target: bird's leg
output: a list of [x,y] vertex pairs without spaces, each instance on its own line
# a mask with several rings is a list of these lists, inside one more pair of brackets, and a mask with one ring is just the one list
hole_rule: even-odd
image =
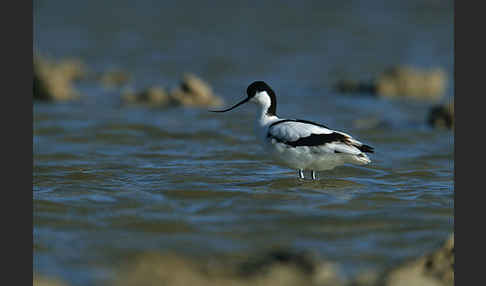
[[317,180],[316,173],[314,170],[311,170],[311,174],[312,180]]
[[304,179],[304,174],[302,169],[300,169],[298,170],[299,174],[298,172],[299,176],[299,178],[302,179]]

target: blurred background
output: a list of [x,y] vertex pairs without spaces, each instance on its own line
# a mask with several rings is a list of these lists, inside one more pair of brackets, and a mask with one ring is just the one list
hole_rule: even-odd
[[[453,232],[454,154],[453,112],[454,72],[453,1],[424,0],[402,1],[260,1],[256,2],[200,1],[74,1],[34,0],[34,75],[33,128],[34,273],[38,283],[74,285],[149,285],[154,281],[165,281],[166,285],[225,285],[229,283],[291,285],[373,285],[379,281],[394,282],[387,273],[442,246]],[[255,112],[249,105],[225,114],[208,113],[207,109],[231,105],[246,96],[246,87],[255,80],[264,80],[277,92],[279,116],[312,120],[346,132],[376,149],[371,165],[360,167],[345,166],[319,174],[319,182],[298,182],[296,172],[274,164],[262,152],[253,132]],[[269,272],[258,272],[274,262],[312,265],[311,272],[279,280]],[[241,273],[250,260],[258,270]],[[450,286],[448,279],[436,278]],[[180,277],[194,277],[181,282]]]

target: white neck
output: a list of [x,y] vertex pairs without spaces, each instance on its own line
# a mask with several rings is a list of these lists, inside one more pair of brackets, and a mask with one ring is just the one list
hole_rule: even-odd
[[257,123],[260,127],[264,127],[270,124],[279,119],[277,116],[267,114],[268,107],[263,106],[259,106],[257,112]]
[[262,141],[260,142],[265,142],[266,138],[267,138],[268,126],[274,122],[279,120],[278,116],[269,115],[268,116],[267,111],[269,109],[259,105],[258,107],[255,125],[255,130],[257,134],[257,138],[258,138]]
[[269,124],[270,124],[276,120],[279,120],[277,116],[270,115],[269,116],[267,112],[271,105],[271,101],[270,97],[267,93],[266,91],[261,91],[256,94],[251,100],[252,102],[256,104],[258,108],[257,115],[257,124],[261,127],[263,127]]

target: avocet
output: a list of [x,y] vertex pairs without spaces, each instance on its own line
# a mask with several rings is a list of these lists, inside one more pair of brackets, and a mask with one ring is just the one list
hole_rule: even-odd
[[258,106],[257,119],[257,134],[266,151],[275,159],[285,166],[298,170],[299,179],[304,179],[304,171],[310,171],[312,180],[317,180],[316,171],[330,170],[338,166],[346,164],[365,165],[372,162],[365,153],[373,153],[373,147],[364,144],[345,133],[333,130],[324,125],[305,120],[279,118],[276,113],[277,109],[277,102],[275,92],[264,81],[255,81],[247,87],[247,96],[244,100],[225,110],[217,110],[212,112],[227,112],[247,102],[252,102]]

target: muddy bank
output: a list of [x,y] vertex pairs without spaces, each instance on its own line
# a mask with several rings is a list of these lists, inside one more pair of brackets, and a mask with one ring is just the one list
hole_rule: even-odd
[[452,234],[449,239],[445,242],[441,248],[421,258],[408,262],[394,270],[390,271],[385,280],[387,286],[403,286],[407,285],[426,286],[450,286],[454,285],[454,237]]
[[454,282],[454,240],[452,235],[440,249],[380,274],[372,270],[366,271],[350,279],[343,278],[338,264],[324,260],[309,253],[302,253],[285,250],[277,250],[262,254],[248,257],[239,262],[219,260],[199,262],[173,255],[150,255],[142,256],[132,265],[123,271],[114,285],[150,285],[154,281],[164,281],[163,285],[277,285],[281,286],[292,285],[330,285],[337,286],[341,285],[358,286],[372,285],[395,286],[409,285],[422,286],[452,286]]
[[393,98],[394,97],[406,97],[418,99],[433,100],[439,99],[444,95],[447,85],[447,77],[444,71],[439,68],[427,69],[423,69],[407,66],[392,66],[385,70],[375,78],[369,81],[364,81],[352,79],[344,79],[337,82],[334,87],[337,92],[344,93],[359,93]]
[[281,250],[276,250],[257,256],[247,258],[243,261],[235,261],[231,259],[223,259],[204,261],[192,260],[175,255],[164,255],[150,254],[139,257],[134,264],[123,270],[114,284],[123,286],[136,285],[151,285],[155,281],[159,281],[163,285],[171,285],[175,286],[184,285],[277,285],[285,286],[298,285],[345,285],[343,279],[339,274],[338,268],[335,264],[317,259],[308,254]]
[[[380,273],[370,270],[362,273],[350,279],[343,277],[338,264],[321,258],[311,253],[280,249],[271,250],[267,252],[248,256],[201,259],[187,257],[171,253],[145,253],[132,258],[128,263],[115,271],[116,277],[110,285],[122,286],[147,285],[166,285],[171,286],[194,285],[236,285],[269,285],[288,286],[295,285],[324,286],[328,285],[337,286],[363,286],[372,285],[395,286],[409,285],[422,286],[454,286],[454,238],[452,234],[449,239],[438,249],[424,256],[404,263],[396,268]],[[34,278],[34,285],[64,286],[60,281],[43,278]]]

